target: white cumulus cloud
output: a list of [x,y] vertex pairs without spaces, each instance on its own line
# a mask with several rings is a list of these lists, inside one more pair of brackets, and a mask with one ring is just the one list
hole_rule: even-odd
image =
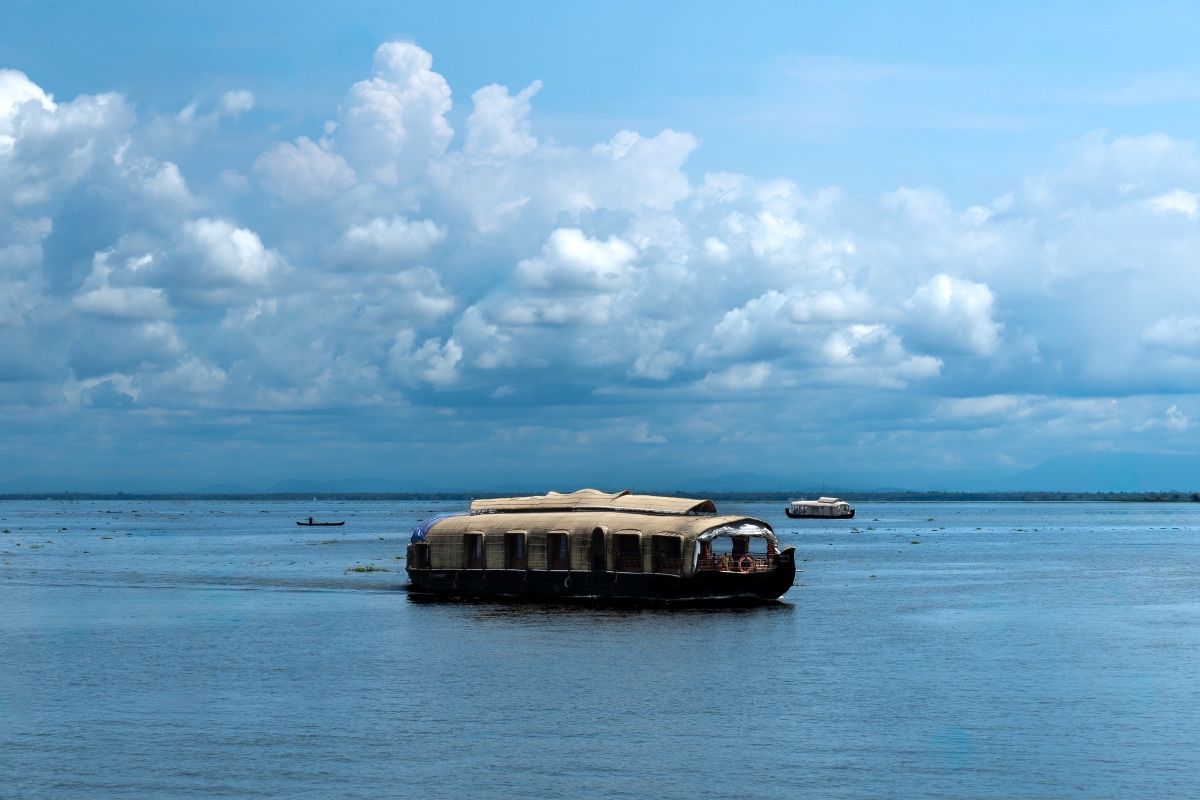
[[432,55],[414,43],[386,42],[375,51],[373,76],[352,86],[340,111],[341,125],[336,134],[336,146],[358,173],[383,185],[392,185],[421,173],[431,158],[443,155],[454,133],[445,117],[451,107],[451,90],[445,79],[432,69]]
[[1154,213],[1162,215],[1169,214],[1179,214],[1191,219],[1196,219],[1200,214],[1200,194],[1190,192],[1180,189],[1175,190],[1150,198],[1147,202],[1148,206]]
[[247,90],[234,90],[223,93],[220,103],[220,113],[231,116],[237,116],[254,108],[255,100],[253,93]]
[[185,240],[194,259],[195,276],[200,282],[221,285],[247,285],[264,284],[281,265],[281,258],[276,252],[265,247],[257,234],[223,219],[202,218],[186,224],[184,230]]
[[516,95],[510,95],[506,87],[494,84],[479,89],[472,96],[474,107],[466,122],[466,141],[463,152],[474,159],[485,160],[503,160],[524,155],[534,150],[538,143],[532,134],[532,128],[529,118],[532,97],[541,89],[541,81],[536,81]]
[[[56,106],[51,96],[34,83],[22,72],[10,69],[0,69],[0,137],[12,137],[15,132],[16,123],[23,106],[28,104],[47,112],[55,112]],[[0,146],[6,141],[0,138]],[[12,138],[6,139],[11,146]]]
[[541,257],[524,260],[518,265],[517,272],[523,284],[531,288],[573,291],[594,291],[609,293],[628,288],[632,277],[632,263],[638,251],[629,243],[615,236],[602,240],[589,238],[578,228],[564,228],[553,231],[544,246]]
[[348,229],[341,239],[341,250],[344,258],[349,262],[366,263],[392,262],[415,259],[426,255],[447,236],[447,229],[431,220],[409,220],[399,215],[388,218],[376,218]]
[[964,350],[977,355],[986,356],[996,352],[1000,344],[1000,325],[993,319],[994,297],[987,285],[940,273],[917,289],[906,304],[912,315],[910,322],[912,326],[937,336],[943,348]]
[[341,156],[331,152],[306,137],[301,137],[293,143],[278,143],[259,156],[254,165],[257,174],[271,192],[286,200],[308,200],[332,195],[354,183],[356,176]]
[[1184,353],[1200,354],[1200,316],[1190,315],[1183,317],[1172,317],[1160,319],[1145,328],[1141,335],[1141,342],[1157,348]]

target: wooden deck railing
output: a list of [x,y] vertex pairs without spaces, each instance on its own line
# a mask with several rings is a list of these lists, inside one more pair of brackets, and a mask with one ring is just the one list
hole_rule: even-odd
[[738,573],[769,572],[773,567],[772,556],[764,554],[720,554],[710,557],[698,559],[697,572],[704,571],[713,571]]

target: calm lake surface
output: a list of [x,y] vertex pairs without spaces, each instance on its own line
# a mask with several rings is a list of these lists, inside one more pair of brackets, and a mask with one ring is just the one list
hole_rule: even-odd
[[[0,798],[377,798],[381,797],[632,798],[1193,798],[1200,776],[1200,507],[1185,504],[1021,503],[861,503],[854,521],[822,523],[786,520],[783,504],[719,504],[722,511],[758,515],[773,524],[804,570],[781,604],[741,610],[619,610],[574,606],[414,603],[405,594],[402,553],[416,521],[462,503],[84,502],[7,502],[0,509]],[[309,516],[347,520],[344,528],[299,528],[293,522]],[[390,572],[346,572],[359,564]]]

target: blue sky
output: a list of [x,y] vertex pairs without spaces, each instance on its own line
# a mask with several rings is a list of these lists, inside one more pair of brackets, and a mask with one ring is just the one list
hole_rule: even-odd
[[1199,16],[1189,4],[965,4],[627,3],[590,4],[208,3],[201,8],[140,3],[52,4],[16,1],[0,37],[0,483],[32,475],[88,485],[152,488],[375,476],[434,486],[663,486],[736,471],[835,483],[980,485],[1064,454],[1111,451],[1194,455],[1200,351]]

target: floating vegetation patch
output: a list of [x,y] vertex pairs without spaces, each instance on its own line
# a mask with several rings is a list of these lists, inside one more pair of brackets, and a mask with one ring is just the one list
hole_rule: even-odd
[[362,573],[385,572],[391,572],[388,568],[372,565],[355,565],[346,569],[344,573]]

